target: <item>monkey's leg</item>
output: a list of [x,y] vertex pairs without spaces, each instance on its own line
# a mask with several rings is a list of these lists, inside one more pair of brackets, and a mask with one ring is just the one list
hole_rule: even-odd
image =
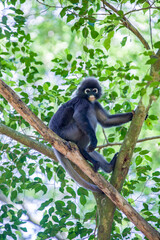
[[102,155],[95,151],[91,152],[88,154],[94,159],[99,162],[100,166],[101,170],[102,169],[107,173],[109,173],[113,171],[114,169],[117,158],[118,153],[116,153],[110,163],[108,163],[104,157]]
[[97,172],[100,166],[100,162],[96,159],[91,156],[90,153],[88,153],[85,149],[81,148],[79,148],[80,153],[81,153],[84,158],[92,163],[94,167],[94,171]]

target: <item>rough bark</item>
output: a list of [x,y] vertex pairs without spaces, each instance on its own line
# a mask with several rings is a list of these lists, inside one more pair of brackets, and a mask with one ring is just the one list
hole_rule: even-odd
[[160,234],[136,212],[136,211],[120,194],[117,190],[98,173],[95,173],[88,163],[86,162],[80,154],[75,144],[69,143],[59,137],[52,131],[34,114],[32,112],[22,101],[12,89],[8,86],[0,79],[0,93],[16,110],[23,118],[43,136],[45,140],[49,142],[59,151],[78,166],[104,193],[105,195],[109,197],[116,206],[127,216],[129,220],[133,222],[138,229],[150,240],[154,239],[159,240]]
[[[129,169],[131,158],[141,129],[146,115],[146,112],[144,107],[142,103],[140,102],[130,126],[120,150],[116,164],[114,172],[112,174],[110,183],[120,192],[124,182]],[[105,203],[103,208],[107,213],[104,217],[103,214],[99,215],[100,217],[100,221],[98,235],[98,239],[103,239],[104,233],[105,235],[107,240],[109,240],[111,236],[111,232],[114,214],[116,207],[110,200],[109,198],[106,198],[104,202]],[[100,212],[101,210],[101,204],[97,196],[96,201],[97,199],[97,205]],[[103,228],[104,224],[107,227]]]
[[[113,186],[120,192],[121,190],[129,169],[131,159],[140,131],[142,127],[143,122],[148,111],[151,106],[153,100],[155,100],[151,91],[150,95],[147,95],[148,101],[144,106],[143,102],[143,98],[142,98],[136,111],[136,113],[132,121],[123,143],[122,144],[118,157],[115,168],[115,170],[112,174],[111,181],[110,181]],[[114,214],[116,207],[110,199],[106,197],[105,201],[102,201],[106,204],[104,204],[104,208],[107,213],[107,214],[104,218],[103,214],[98,216],[100,217],[99,222],[100,222],[98,234],[100,240],[103,239],[104,234],[106,236],[106,240],[110,240],[111,236],[112,226]],[[152,82],[153,81],[159,82],[160,80],[160,76],[159,72],[160,66],[160,50],[158,50],[157,54],[151,57],[158,59],[157,60],[151,67],[151,75],[153,78]],[[100,196],[96,197],[97,202],[97,206],[100,212],[101,207]],[[105,224],[106,228],[101,227]],[[148,83],[148,87],[149,85],[151,83]]]

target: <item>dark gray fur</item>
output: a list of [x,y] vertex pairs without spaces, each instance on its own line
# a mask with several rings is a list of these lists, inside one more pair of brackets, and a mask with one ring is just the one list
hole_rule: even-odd
[[[97,100],[101,95],[101,88],[98,81],[94,78],[88,78],[82,82],[77,92],[77,96],[72,99],[61,106],[51,119],[49,126],[55,133],[65,140],[74,142],[78,146],[80,151],[84,158],[92,163],[96,172],[100,168],[109,174],[114,168],[116,160],[116,154],[109,164],[98,152],[94,151],[97,145],[96,130],[97,123],[106,128],[123,124],[132,120],[133,114],[132,112],[128,113],[124,113],[112,115],[109,115],[97,101],[91,102],[88,99],[90,95],[94,95]],[[81,177],[74,169],[68,159],[55,149],[54,150],[55,154],[62,165],[73,179],[78,183],[85,188],[96,192],[100,192],[100,189],[95,185],[88,182]],[[91,90],[87,93],[85,93],[85,89],[89,89]],[[98,88],[98,93],[93,91]]]

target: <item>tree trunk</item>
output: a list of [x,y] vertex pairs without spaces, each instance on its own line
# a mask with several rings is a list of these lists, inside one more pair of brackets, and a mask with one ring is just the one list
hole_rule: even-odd
[[[144,107],[143,102],[142,104],[143,98],[142,98],[140,102],[134,118],[132,121],[120,150],[116,164],[114,172],[112,174],[110,183],[120,192],[122,188],[128,172],[132,155],[144,120],[153,100],[155,100],[153,94],[152,96],[152,93],[146,97],[148,97],[148,106]],[[101,201],[99,196],[95,197],[97,204],[98,210],[100,214],[99,217],[99,223],[100,223],[98,231],[99,240],[103,239],[102,228],[103,230],[103,225],[107,226],[104,233],[106,237],[106,240],[110,240],[114,215],[116,207],[109,198],[106,198],[104,202],[105,204],[104,208],[103,206],[103,210],[105,209],[105,215],[103,215],[103,211],[101,212]],[[159,72],[160,68],[160,50],[158,50],[157,54],[153,57],[157,58],[157,61],[152,65],[151,70],[151,76],[153,77],[153,81],[160,81],[160,76]],[[152,240],[155,238],[151,238]]]

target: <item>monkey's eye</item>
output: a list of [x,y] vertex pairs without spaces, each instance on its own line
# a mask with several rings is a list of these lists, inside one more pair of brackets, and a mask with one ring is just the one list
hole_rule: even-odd
[[96,88],[95,87],[92,91],[95,93],[98,93],[98,89]]
[[84,91],[85,94],[88,94],[90,91],[89,87],[88,89],[87,87]]

